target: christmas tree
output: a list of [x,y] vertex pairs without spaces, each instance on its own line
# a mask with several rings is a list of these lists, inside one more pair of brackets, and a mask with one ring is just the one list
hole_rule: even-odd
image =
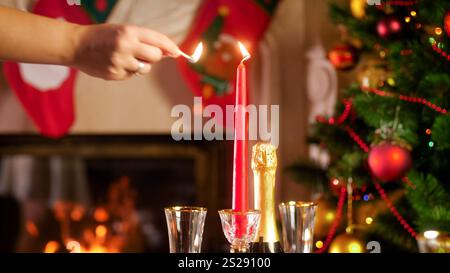
[[[326,193],[319,201],[316,229],[318,251],[356,252],[367,251],[366,243],[371,240],[380,242],[381,251],[417,251],[422,239],[445,238],[447,247],[441,245],[431,251],[447,252],[450,242],[446,236],[450,230],[450,180],[448,174],[450,167],[450,118],[448,112],[450,105],[450,0],[390,1],[350,0],[348,5],[331,4],[330,9],[331,18],[341,27],[343,41],[329,52],[330,62],[339,70],[356,70],[353,84],[341,92],[333,117],[318,116],[309,140],[329,153],[329,163],[323,169],[301,162],[290,167],[289,171],[304,182],[308,176],[315,186],[321,181]],[[348,226],[345,233],[345,211],[347,207]],[[362,230],[362,235],[356,235],[358,228]]]

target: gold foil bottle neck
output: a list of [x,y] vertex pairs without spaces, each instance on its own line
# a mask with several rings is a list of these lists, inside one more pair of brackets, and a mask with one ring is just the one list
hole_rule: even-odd
[[252,167],[254,178],[254,207],[261,211],[260,224],[258,230],[258,235],[255,239],[253,246],[260,251],[268,250],[270,252],[279,252],[278,249],[282,250],[279,243],[279,238],[275,216],[275,189],[277,161],[276,150],[275,146],[269,143],[258,143],[252,147]]
[[277,162],[276,147],[269,143],[257,143],[257,144],[253,146],[252,153],[252,169],[254,170],[265,169],[269,170],[270,169],[276,169],[277,165]]

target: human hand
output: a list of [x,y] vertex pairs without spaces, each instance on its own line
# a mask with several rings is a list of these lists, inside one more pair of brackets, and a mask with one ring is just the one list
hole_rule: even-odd
[[166,36],[160,33],[147,28],[132,26],[105,24],[100,25],[84,26],[79,26],[75,33],[76,47],[72,65],[90,75],[108,80],[121,80],[126,79],[136,74],[144,74],[149,73],[153,64],[159,61],[164,57],[170,57],[177,58],[180,54],[180,50],[176,44]]

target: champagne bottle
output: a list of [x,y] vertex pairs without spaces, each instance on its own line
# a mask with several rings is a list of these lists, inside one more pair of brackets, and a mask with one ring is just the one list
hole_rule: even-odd
[[269,143],[259,143],[254,145],[252,151],[252,160],[251,164],[254,176],[254,208],[261,211],[261,219],[258,231],[258,235],[251,246],[251,252],[258,253],[278,253],[282,252],[275,216],[275,179],[277,164],[276,148]]

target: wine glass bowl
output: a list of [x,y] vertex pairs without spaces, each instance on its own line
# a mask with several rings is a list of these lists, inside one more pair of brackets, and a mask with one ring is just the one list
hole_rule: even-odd
[[257,234],[260,221],[260,211],[256,210],[241,211],[237,211],[229,209],[224,210],[220,210],[219,213],[221,221],[224,234],[231,246],[230,251],[232,253],[243,253],[248,252],[250,247],[250,243],[255,240]]

